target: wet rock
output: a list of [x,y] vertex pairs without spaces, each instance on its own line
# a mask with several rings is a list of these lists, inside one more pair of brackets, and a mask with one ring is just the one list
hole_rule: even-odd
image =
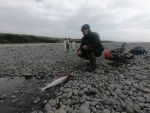
[[4,94],[0,96],[0,100],[6,99],[8,96],[7,94]]

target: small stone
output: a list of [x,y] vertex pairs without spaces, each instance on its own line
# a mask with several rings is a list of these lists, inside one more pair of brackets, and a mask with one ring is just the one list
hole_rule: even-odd
[[5,99],[9,96],[6,94],[4,94],[0,96],[0,100]]
[[132,83],[130,81],[126,80],[125,82],[124,80],[125,84],[126,84],[130,86]]
[[124,101],[121,101],[121,105],[124,110],[126,106],[124,102]]
[[14,99],[11,103],[14,103],[20,100],[17,99]]
[[123,79],[124,79],[124,75],[122,73],[119,77]]
[[40,100],[40,98],[37,98],[34,102],[34,104],[38,103]]
[[107,89],[112,90],[116,89],[115,88],[115,85],[113,84],[109,84],[109,87],[108,85]]
[[47,100],[45,100],[44,99],[43,104],[46,104],[47,102]]
[[63,87],[61,87],[60,90],[62,92],[66,89]]
[[130,106],[126,106],[126,112],[129,113],[134,113],[134,111]]
[[150,93],[150,89],[146,88],[144,88],[143,91],[147,93]]
[[[30,112],[33,113],[42,113],[44,112],[37,110],[32,111],[34,112]],[[48,111],[48,113],[49,113],[49,112]],[[50,111],[50,113],[51,113],[51,112]]]
[[74,95],[78,95],[79,91],[79,90],[74,89],[73,92]]
[[116,107],[116,111],[118,112],[122,112],[123,110],[121,106],[120,105]]
[[79,113],[90,113],[90,109],[84,105],[81,105],[80,110],[79,108]]
[[90,104],[91,106],[95,106],[97,103],[97,101],[93,101],[95,102],[90,102]]
[[64,98],[67,97],[67,93],[65,93],[61,96]]
[[93,106],[92,107],[92,111],[95,113],[97,113],[97,109]]
[[84,88],[83,90],[84,92],[88,92],[88,88]]
[[120,95],[120,97],[124,100],[126,97],[126,95]]
[[80,101],[82,104],[85,100],[84,99],[80,99]]
[[67,88],[63,91],[67,93],[72,92],[72,89],[68,88]]
[[10,97],[13,99],[17,97],[14,95]]
[[52,110],[52,106],[48,103],[47,103],[44,108],[45,111],[47,112]]
[[150,94],[144,94],[143,97],[147,99],[150,99]]
[[110,92],[108,91],[106,91],[106,95],[110,96]]
[[146,103],[145,102],[144,107],[149,108],[150,108],[150,104]]
[[71,98],[72,94],[72,92],[69,92],[67,96],[67,98]]
[[77,109],[74,109],[72,113],[77,113]]
[[141,97],[137,97],[137,101],[138,100],[141,102],[145,102],[145,98]]
[[80,96],[84,95],[84,91],[82,90],[79,91],[79,96]]
[[84,105],[89,108],[89,104],[91,104],[87,101],[85,101]]
[[143,103],[139,103],[138,105],[143,108],[144,106],[144,104]]
[[113,99],[102,99],[101,101],[102,103],[107,105],[111,105],[115,104],[115,100]]
[[150,99],[146,99],[146,102],[149,103],[150,103]]
[[139,85],[137,84],[133,84],[133,85],[137,90],[139,87]]
[[18,94],[19,92],[19,90],[17,90],[13,93]]
[[4,101],[5,100],[0,100],[0,103],[3,103]]
[[118,94],[121,94],[122,93],[121,89],[117,89],[114,91]]
[[110,113],[110,110],[106,109],[105,110],[104,108],[103,113]]
[[129,95],[133,95],[133,92],[131,91],[128,92]]
[[55,113],[67,113],[63,110],[56,110]]

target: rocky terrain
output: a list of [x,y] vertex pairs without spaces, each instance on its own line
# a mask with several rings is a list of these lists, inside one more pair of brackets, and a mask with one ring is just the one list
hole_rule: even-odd
[[[58,43],[57,44],[53,43],[54,44],[32,44],[0,45],[0,74],[1,80],[0,95],[0,109],[1,113],[68,113],[150,113],[150,56],[145,57],[143,56],[135,56],[135,60],[131,60],[126,63],[122,64],[109,63],[110,61],[104,59],[103,55],[99,58],[97,58],[97,69],[93,72],[89,72],[85,71],[88,61],[78,58],[75,51],[64,52],[63,45]],[[53,88],[49,89],[45,92],[41,92],[37,89],[39,89],[45,86],[45,83],[49,83],[58,78],[65,75],[69,75],[69,80],[65,83]],[[144,47],[148,52],[150,48],[149,43],[127,43],[127,51],[132,48],[138,45]],[[111,49],[120,47],[122,43],[104,43],[105,49]],[[5,84],[9,85],[8,84],[10,80],[12,83],[8,87],[4,88]],[[10,86],[14,84],[17,84],[12,88]],[[80,47],[77,43],[76,48]],[[16,82],[12,82],[13,80]]]

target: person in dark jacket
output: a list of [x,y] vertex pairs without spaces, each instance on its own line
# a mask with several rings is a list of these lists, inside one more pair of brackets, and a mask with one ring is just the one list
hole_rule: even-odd
[[94,71],[96,68],[96,57],[102,56],[101,55],[104,49],[103,45],[101,43],[99,34],[95,32],[93,32],[90,30],[90,26],[88,24],[84,24],[81,28],[81,30],[83,34],[83,35],[80,47],[77,51],[78,56],[82,58],[86,59],[90,61],[89,65],[87,69],[89,71]]

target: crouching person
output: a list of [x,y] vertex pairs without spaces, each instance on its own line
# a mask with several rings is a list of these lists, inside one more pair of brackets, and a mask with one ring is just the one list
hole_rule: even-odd
[[95,32],[93,32],[90,30],[90,26],[88,24],[84,24],[81,28],[81,30],[83,34],[83,35],[80,47],[77,51],[78,56],[85,59],[90,61],[90,62],[87,68],[87,71],[91,71],[90,72],[95,70],[96,68],[96,57],[102,56],[101,55],[104,49],[103,45],[101,43],[99,34]]

